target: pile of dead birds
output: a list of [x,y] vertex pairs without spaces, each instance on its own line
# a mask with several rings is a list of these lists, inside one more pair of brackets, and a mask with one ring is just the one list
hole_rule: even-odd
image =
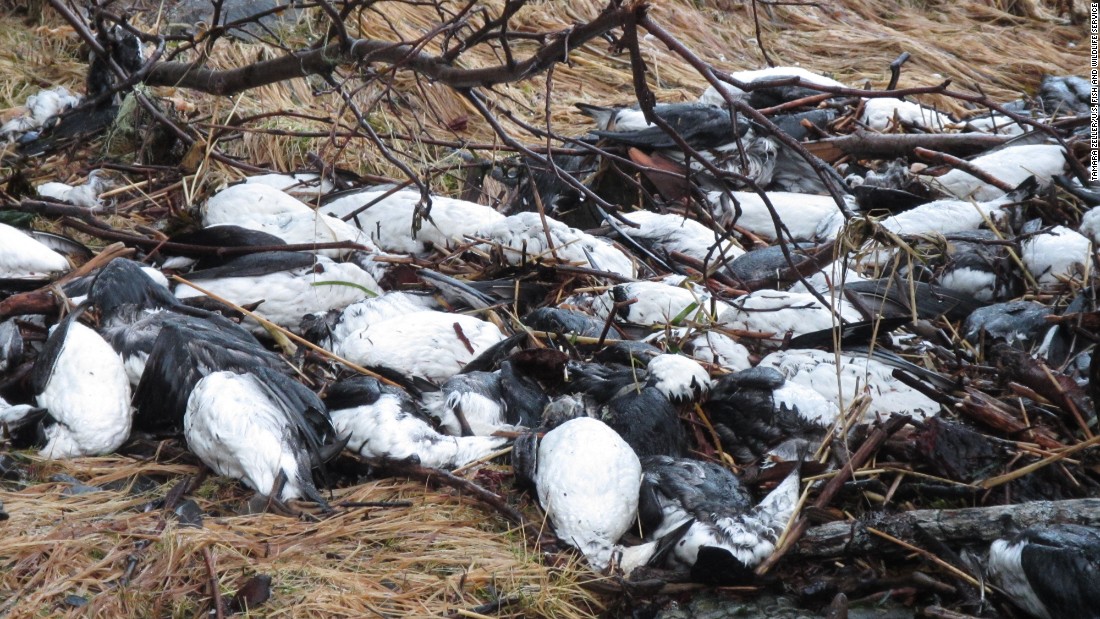
[[[71,238],[1,225],[3,440],[51,459],[107,454],[153,438],[184,446],[208,468],[255,491],[252,508],[324,519],[332,513],[325,490],[376,476],[467,468],[503,457],[515,478],[494,491],[532,493],[559,544],[576,548],[594,571],[622,575],[627,587],[681,581],[728,585],[768,583],[798,593],[809,608],[879,590],[893,577],[904,603],[980,615],[1095,616],[1100,600],[1097,468],[1088,449],[1097,443],[1096,250],[1100,240],[1100,193],[1081,162],[1087,142],[1088,83],[1076,77],[1046,77],[1036,100],[990,103],[961,120],[887,93],[863,93],[799,68],[733,73],[734,86],[704,91],[697,103],[659,104],[649,109],[583,106],[593,120],[558,154],[485,162],[485,184],[499,188],[495,207],[404,186],[347,187],[347,181],[311,173],[255,175],[195,206],[200,227],[165,240],[119,232],[99,220],[101,179],[82,187],[42,187],[17,207],[43,215],[67,214],[67,226],[121,243],[96,255]],[[916,551],[943,576],[906,579],[879,565],[827,561],[872,552],[893,557]],[[71,102],[63,92],[44,92],[2,134],[23,140]],[[482,490],[498,510],[510,500]],[[534,530],[531,544],[553,543]]]

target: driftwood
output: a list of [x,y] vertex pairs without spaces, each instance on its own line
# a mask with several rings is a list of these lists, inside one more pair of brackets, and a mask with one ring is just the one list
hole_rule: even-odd
[[1002,144],[1009,139],[1003,136],[975,133],[953,134],[881,134],[864,131],[858,131],[853,134],[806,143],[807,150],[827,161],[835,161],[845,155],[851,155],[861,158],[890,158],[910,156],[916,148],[932,149],[962,155],[968,155],[987,150]]
[[833,522],[808,529],[790,553],[795,556],[820,558],[850,556],[873,551],[878,552],[897,547],[868,531],[874,529],[904,541],[915,542],[922,533],[947,544],[986,543],[1010,533],[1014,530],[1045,523],[1070,523],[1091,526],[1100,526],[1100,499],[1075,499],[1060,501],[1038,501],[1013,505],[939,510],[916,510],[895,514],[876,513],[856,521]]

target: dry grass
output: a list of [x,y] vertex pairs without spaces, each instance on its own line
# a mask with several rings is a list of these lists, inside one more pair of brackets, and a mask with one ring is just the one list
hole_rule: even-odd
[[[118,456],[65,462],[30,461],[29,466],[43,479],[18,490],[0,492],[0,498],[11,517],[1,528],[0,616],[193,617],[209,606],[209,572],[202,553],[209,551],[223,597],[228,600],[247,577],[262,573],[272,577],[272,600],[260,609],[264,616],[323,617],[399,617],[434,616],[509,598],[499,616],[583,617],[599,613],[603,604],[582,587],[595,577],[573,563],[550,569],[528,553],[519,534],[475,504],[448,493],[428,490],[414,481],[380,480],[337,492],[336,501],[409,501],[411,506],[348,509],[320,522],[304,522],[277,515],[234,515],[224,510],[246,497],[242,490],[222,480],[209,480],[194,495],[206,516],[202,528],[185,527],[159,509],[145,510],[154,499],[163,498],[175,481],[198,470],[190,466],[141,463]],[[120,489],[71,495],[69,482],[47,481],[63,474],[73,475],[92,486],[121,485]],[[132,492],[136,477],[169,480],[143,492]]]
[[[1001,101],[1034,93],[1042,73],[1066,74],[1080,71],[1086,57],[1086,26],[1055,15],[1060,2],[928,2],[897,0],[866,2],[849,0],[813,6],[760,6],[759,15],[763,44],[774,64],[803,66],[852,84],[883,88],[889,79],[889,63],[906,50],[914,56],[904,69],[901,86],[934,85],[951,78],[956,89],[980,90]],[[296,79],[227,99],[159,87],[155,92],[183,110],[180,117],[192,122],[221,124],[229,120],[285,109],[310,118],[275,116],[244,124],[242,132],[220,140],[218,147],[253,164],[283,170],[308,166],[306,155],[313,152],[324,161],[362,173],[403,177],[365,138],[285,136],[293,132],[339,133],[356,125],[340,96],[326,91],[322,80]],[[550,77],[552,95],[547,105],[547,75],[495,88],[496,100],[524,121],[568,136],[582,133],[589,122],[572,107],[575,102],[628,103],[633,97],[627,57],[599,38],[571,54],[568,64],[558,64]],[[497,143],[491,129],[462,98],[446,88],[400,71],[385,90],[377,81],[364,85],[355,70],[346,69],[337,74],[377,131],[477,144]],[[59,83],[80,91],[85,62],[75,35],[47,10],[40,23],[27,27],[22,17],[0,14],[0,72],[7,77],[0,86],[0,108],[17,105],[38,88]],[[652,3],[651,15],[704,59],[727,71],[766,66],[755,36],[751,3],[665,1]],[[434,9],[386,1],[350,24],[353,35],[391,40],[419,36],[439,23]],[[640,42],[651,72],[649,82],[661,101],[692,100],[705,88],[705,81],[670,51],[649,38]],[[560,31],[574,22],[595,16],[602,5],[598,2],[533,2],[513,18],[513,29],[526,32]],[[232,67],[281,53],[276,46],[223,40],[208,60],[210,67]],[[451,150],[416,141],[393,141],[391,148],[415,170],[436,181],[437,165]],[[284,43],[293,46],[312,40],[322,31],[321,23],[307,16],[278,31]],[[474,49],[462,58],[466,66],[483,66],[501,61],[491,49]],[[243,173],[214,165],[215,176],[202,180],[217,186]],[[930,95],[921,99],[955,113],[965,112],[956,101]],[[155,6],[138,15],[147,25],[159,17]],[[520,140],[535,144],[540,140],[510,126]],[[517,57],[524,57],[532,43],[516,45]],[[493,14],[502,2],[478,3]],[[426,51],[436,51],[438,39],[429,40]],[[439,179],[436,189],[449,188]]]
[[[0,482],[0,500],[12,518],[0,524],[0,616],[194,617],[209,607],[211,577],[202,553],[208,550],[222,595],[230,596],[244,578],[260,572],[273,576],[273,598],[253,614],[286,617],[437,616],[513,595],[517,600],[494,615],[577,617],[601,614],[610,600],[598,598],[583,587],[593,576],[576,563],[549,567],[526,548],[520,535],[480,506],[414,482],[383,480],[340,491],[341,501],[413,501],[412,507],[352,510],[315,524],[270,515],[242,516],[225,513],[227,504],[241,502],[245,492],[234,484],[207,482],[195,498],[210,515],[201,529],[183,527],[144,507],[195,468],[106,457],[49,463],[28,456],[31,478],[25,483]],[[760,7],[763,44],[777,64],[800,65],[855,85],[885,86],[890,62],[903,50],[914,54],[903,75],[901,86],[931,85],[951,78],[958,89],[980,88],[998,100],[1035,92],[1041,73],[1079,73],[1085,65],[1085,25],[1062,22],[1053,9],[1062,2],[842,1],[818,6]],[[302,79],[265,87],[230,100],[160,87],[156,92],[188,122],[218,125],[230,120],[285,109],[314,119],[278,115],[250,122],[217,143],[218,148],[251,163],[283,170],[305,167],[311,152],[326,162],[361,173],[400,177],[367,139],[339,137],[356,123],[337,94],[316,91],[322,83]],[[395,152],[439,189],[454,187],[436,172],[452,162],[447,148],[426,144],[422,138],[489,144],[498,142],[487,124],[454,92],[400,72],[388,92],[347,70],[339,76],[378,132],[408,134],[418,139],[392,141]],[[524,121],[567,135],[581,134],[589,124],[572,106],[577,101],[605,104],[632,100],[628,60],[599,39],[576,52],[553,70],[549,104],[546,76],[495,88],[496,97]],[[0,11],[0,108],[14,107],[39,88],[60,84],[82,91],[85,60],[77,37],[47,10],[38,21]],[[655,1],[652,16],[704,58],[726,71],[764,66],[755,37],[750,3]],[[670,52],[651,40],[642,40],[652,86],[661,101],[691,100],[704,88],[703,80]],[[390,39],[419,34],[436,23],[432,9],[381,2],[387,20],[368,12],[353,26],[359,35]],[[514,18],[513,28],[525,31],[555,30],[598,13],[600,2],[534,2]],[[242,172],[209,160],[196,174],[184,178],[188,190],[144,199],[145,206],[188,207]],[[30,161],[25,173],[34,180],[78,178],[107,148],[99,143],[86,146],[80,157]],[[135,496],[117,489],[69,497],[55,474],[69,474],[92,486],[144,476],[159,480],[158,487]],[[223,41],[209,60],[211,67],[231,67],[280,52],[273,46]],[[280,33],[287,43],[300,44],[319,34],[320,23],[304,20]],[[957,113],[963,111],[955,102],[931,96],[925,100]],[[488,53],[474,52],[467,61],[473,65],[498,61]],[[332,138],[285,135],[302,131],[338,134]],[[522,142],[538,141],[511,127]],[[150,10],[138,17],[148,23],[157,15]],[[502,2],[481,3],[492,13]],[[122,581],[132,561],[130,581]]]

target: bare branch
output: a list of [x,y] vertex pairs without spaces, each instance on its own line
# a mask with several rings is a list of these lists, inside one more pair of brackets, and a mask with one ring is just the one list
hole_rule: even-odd
[[153,86],[174,86],[220,95],[232,95],[254,88],[294,78],[327,74],[340,65],[359,63],[385,63],[416,72],[436,81],[458,89],[484,87],[521,80],[537,74],[567,57],[570,51],[624,24],[632,16],[644,12],[646,3],[636,3],[628,7],[610,6],[594,19],[559,33],[530,57],[513,63],[474,69],[457,68],[443,57],[424,53],[411,44],[367,39],[352,39],[345,50],[341,44],[331,44],[321,48],[296,52],[277,58],[234,69],[220,70],[207,68],[197,63],[168,62],[155,65],[144,82]]

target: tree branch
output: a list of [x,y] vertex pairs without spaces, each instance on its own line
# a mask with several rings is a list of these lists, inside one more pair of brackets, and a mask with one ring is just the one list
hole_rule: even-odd
[[644,13],[647,7],[643,1],[626,7],[610,6],[594,19],[559,33],[529,58],[514,63],[474,69],[464,69],[453,66],[445,58],[418,51],[416,46],[372,39],[353,39],[344,52],[342,43],[333,44],[317,49],[301,51],[277,58],[234,69],[219,70],[207,68],[194,63],[166,62],[154,66],[145,79],[146,85],[179,87],[220,95],[232,95],[254,88],[294,78],[330,73],[338,65],[357,63],[386,63],[417,72],[431,79],[457,89],[484,87],[521,80],[544,71],[553,64],[564,60],[569,52],[613,29],[621,26],[633,15]]

